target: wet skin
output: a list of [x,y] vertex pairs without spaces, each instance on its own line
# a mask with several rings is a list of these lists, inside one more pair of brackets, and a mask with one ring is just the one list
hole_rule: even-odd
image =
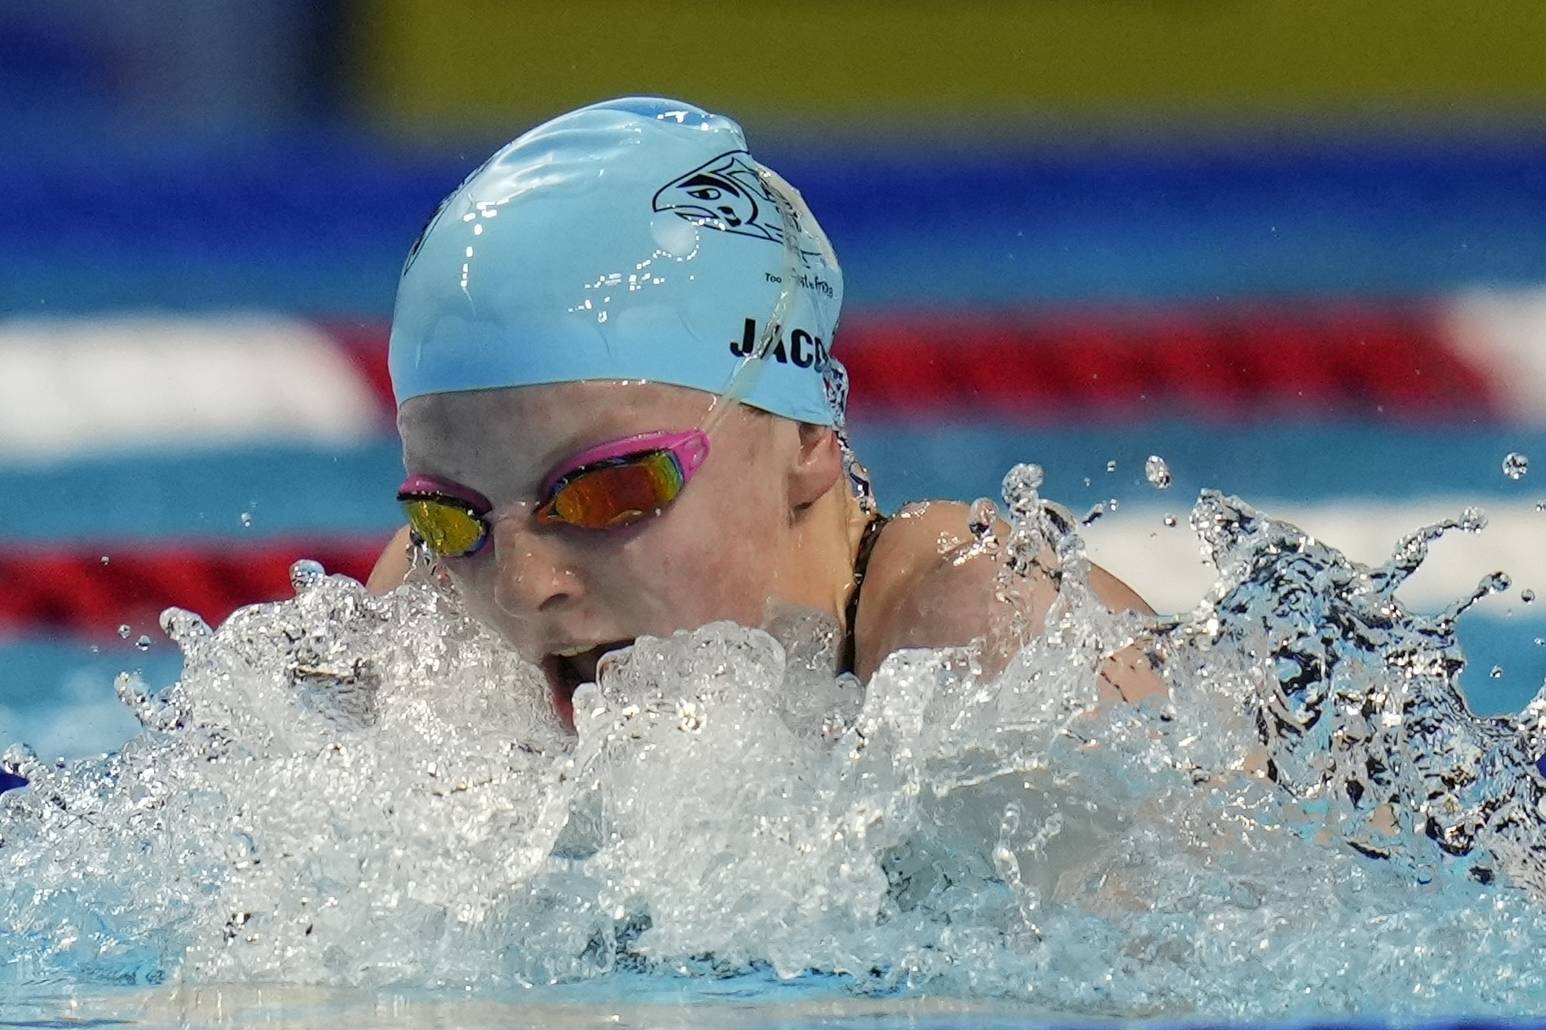
[[[642,635],[664,636],[719,620],[761,626],[771,603],[816,609],[843,623],[865,517],[847,488],[832,432],[738,406],[712,425],[709,456],[680,496],[659,515],[622,529],[601,531],[538,523],[530,516],[544,481],[570,457],[598,443],[644,432],[689,429],[702,424],[712,399],[698,391],[658,384],[586,382],[434,395],[411,399],[398,412],[407,471],[470,487],[494,503],[492,539],[475,555],[442,561],[473,613],[546,673],[555,707],[564,723],[572,725],[572,694],[577,684],[593,679],[601,655]],[[1025,626],[1036,632],[1057,594],[1054,579],[1041,571],[1017,582],[1007,595],[994,587],[1001,556],[990,554],[960,560],[971,545],[965,505],[934,502],[905,508],[883,531],[872,555],[857,620],[855,673],[866,679],[887,655],[902,648],[948,646],[985,638],[984,660],[993,672],[1020,646]],[[1160,687],[1136,655],[1120,655],[1102,671],[1115,696],[1136,700]],[[1098,568],[1091,580],[1096,596],[1113,609],[1148,610],[1140,597]],[[388,547],[371,578],[371,589],[390,590],[405,573],[404,532]]]

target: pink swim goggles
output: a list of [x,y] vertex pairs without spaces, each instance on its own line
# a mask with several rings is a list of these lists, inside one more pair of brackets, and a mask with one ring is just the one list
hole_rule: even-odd
[[[701,429],[684,432],[653,432],[604,443],[575,455],[544,483],[534,517],[541,523],[563,523],[587,529],[615,529],[658,514],[677,497],[708,454],[708,438]],[[414,536],[439,557],[463,557],[479,551],[490,535],[492,503],[473,490],[425,476],[410,476],[396,494]]]

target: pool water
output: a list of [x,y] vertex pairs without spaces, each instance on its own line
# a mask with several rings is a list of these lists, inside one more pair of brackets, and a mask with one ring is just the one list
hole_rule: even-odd
[[[535,676],[466,617],[454,597],[422,582],[380,599],[305,562],[295,568],[296,599],[242,610],[216,630],[176,610],[164,622],[185,656],[182,680],[164,693],[125,677],[119,693],[144,730],[107,759],[54,764],[13,749],[4,763],[32,784],[0,800],[0,838],[13,875],[0,899],[0,954],[23,1020],[125,1020],[139,1025],[348,1020],[460,1025],[1003,1025],[1108,1020],[1275,1022],[1503,1017],[1546,1009],[1546,895],[1542,711],[1533,704],[1516,718],[1473,716],[1461,698],[1456,620],[1469,604],[1508,585],[1496,577],[1436,616],[1407,611],[1399,592],[1439,535],[1481,531],[1474,512],[1400,539],[1385,565],[1369,567],[1231,499],[1205,492],[1190,519],[1218,580],[1192,612],[1154,620],[1106,614],[1088,595],[1077,524],[1036,496],[1036,470],[1019,466],[1005,482],[1010,533],[983,532],[978,546],[1006,551],[1011,567],[1050,544],[1068,569],[1061,601],[1002,676],[983,676],[970,648],[895,654],[865,687],[826,672],[833,627],[801,613],[777,613],[766,632],[719,624],[667,640],[641,639],[577,696],[578,738],[563,734],[541,702]],[[1169,698],[1137,707],[1101,705],[1094,673],[1103,657],[1134,643],[1152,654],[1172,687]]]
[[[223,984],[158,989],[89,987],[58,991],[40,990],[7,1005],[3,1025],[27,1027],[131,1026],[148,1030],[210,1026],[304,1028],[344,1022],[357,1030],[409,1027],[486,1028],[571,1028],[575,1030],[688,1030],[709,1026],[735,1030],[815,1030],[820,1027],[874,1030],[1024,1030],[1028,1029],[1133,1026],[1136,1020],[1073,1018],[1024,1003],[927,998],[871,999],[842,996],[806,996],[785,986],[675,987],[629,984],[616,988],[609,997],[556,990],[498,994],[406,990],[372,991],[278,985],[250,986]],[[1497,1020],[1471,1018],[1453,1021],[1423,1020],[1424,1030],[1490,1030],[1538,1025],[1527,1019]],[[1327,1019],[1310,1022],[1261,1024],[1299,1030],[1334,1027],[1386,1027],[1388,1021]],[[1142,1022],[1168,1027],[1207,1026],[1207,1022],[1172,1018]]]

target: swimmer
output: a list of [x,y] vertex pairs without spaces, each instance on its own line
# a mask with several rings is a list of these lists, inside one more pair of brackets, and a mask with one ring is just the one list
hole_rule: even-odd
[[[973,552],[966,505],[939,501],[910,505],[889,518],[876,512],[845,467],[841,429],[847,382],[833,348],[844,282],[831,245],[795,190],[751,156],[736,122],[675,100],[628,98],[588,106],[536,127],[499,151],[444,201],[408,254],[390,331],[390,364],[407,476],[397,494],[409,521],[382,553],[367,585],[382,593],[401,583],[419,547],[455,585],[472,612],[545,673],[559,718],[571,726],[573,691],[594,678],[600,658],[645,634],[660,637],[720,620],[761,627],[775,610],[815,610],[837,624],[835,672],[852,671],[863,681],[895,650],[982,642],[988,671],[1000,670],[1023,641],[1005,638],[1004,625],[1039,627],[1059,589],[1050,550],[1007,590],[996,590],[1002,555]],[[1135,701],[1161,688],[1142,658],[1124,653],[1108,660],[1101,679],[1114,694]],[[1092,568],[1092,592],[1111,609],[1150,612],[1141,598],[1104,569]]]

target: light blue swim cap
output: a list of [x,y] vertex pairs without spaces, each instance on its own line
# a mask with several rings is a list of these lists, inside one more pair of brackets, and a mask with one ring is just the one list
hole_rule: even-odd
[[722,393],[748,353],[766,343],[765,356],[740,401],[788,418],[831,426],[841,417],[827,381],[843,379],[829,352],[842,300],[842,277],[830,245],[796,191],[749,155],[742,131],[734,121],[676,100],[628,97],[582,108],[536,127],[497,152],[442,203],[409,253],[399,285],[390,342],[390,369],[397,403],[425,394],[587,380],[648,380]]

